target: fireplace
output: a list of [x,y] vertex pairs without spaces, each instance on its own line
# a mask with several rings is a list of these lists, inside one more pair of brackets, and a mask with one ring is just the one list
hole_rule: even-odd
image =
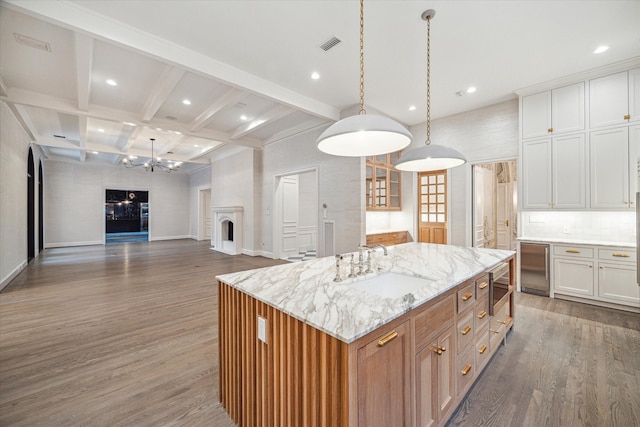
[[242,227],[243,207],[237,206],[231,206],[229,207],[212,207],[212,220],[213,230],[211,242],[212,249],[221,252],[232,255],[242,254]]

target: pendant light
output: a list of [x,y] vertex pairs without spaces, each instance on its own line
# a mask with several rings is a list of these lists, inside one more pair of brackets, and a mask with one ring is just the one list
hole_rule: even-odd
[[422,13],[422,19],[427,21],[427,103],[426,138],[425,145],[411,149],[404,153],[394,164],[395,168],[404,171],[413,171],[417,172],[439,170],[452,168],[466,163],[464,156],[454,149],[446,146],[438,145],[431,145],[430,136],[430,30],[430,23],[435,14],[434,9],[430,9]]
[[412,135],[404,126],[389,118],[378,115],[367,115],[364,106],[364,0],[360,0],[360,107],[359,114],[342,119],[325,130],[319,137],[317,141],[317,146],[320,151],[333,155],[350,157],[373,156],[398,151],[406,147],[411,143]]

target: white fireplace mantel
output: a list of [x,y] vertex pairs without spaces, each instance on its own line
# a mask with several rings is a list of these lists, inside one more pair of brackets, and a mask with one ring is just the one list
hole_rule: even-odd
[[[242,253],[243,219],[243,207],[239,206],[228,206],[226,207],[212,207],[212,221],[213,231],[211,241],[212,249],[221,252],[231,255],[237,255]],[[233,238],[231,241],[225,233],[228,228],[228,224],[225,228],[226,221],[233,223]]]

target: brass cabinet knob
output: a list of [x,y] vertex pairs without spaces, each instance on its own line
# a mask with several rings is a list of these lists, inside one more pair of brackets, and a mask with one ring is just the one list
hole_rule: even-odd
[[628,114],[626,115],[624,115],[624,120],[630,120],[631,116]]
[[553,132],[553,128],[551,127],[552,128],[548,128],[548,133],[552,133]]

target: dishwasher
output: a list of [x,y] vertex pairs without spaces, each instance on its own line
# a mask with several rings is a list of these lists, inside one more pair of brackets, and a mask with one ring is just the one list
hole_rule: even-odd
[[522,292],[540,295],[549,296],[550,288],[549,263],[549,244],[520,243],[520,280]]

